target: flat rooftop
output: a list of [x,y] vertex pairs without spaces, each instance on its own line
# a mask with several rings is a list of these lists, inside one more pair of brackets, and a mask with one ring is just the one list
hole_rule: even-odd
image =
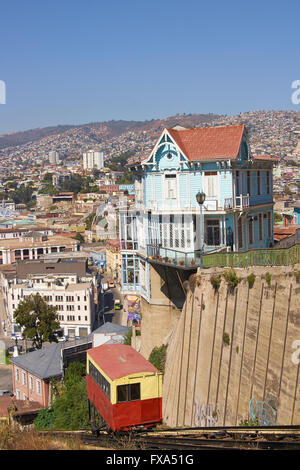
[[85,259],[59,258],[55,258],[52,260],[47,259],[33,260],[25,260],[17,262],[17,277],[22,278],[26,278],[31,275],[56,274],[76,274],[80,276],[85,276],[87,269],[87,264]]
[[0,249],[18,249],[34,247],[41,247],[67,245],[75,245],[79,243],[79,242],[71,238],[59,236],[60,235],[51,235],[53,236],[48,236],[46,240],[33,241],[32,239],[24,240],[23,237],[16,239],[8,239],[0,240]]

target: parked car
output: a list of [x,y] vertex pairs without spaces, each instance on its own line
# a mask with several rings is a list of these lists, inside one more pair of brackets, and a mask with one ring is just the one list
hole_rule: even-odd
[[62,337],[58,337],[58,342],[63,342],[67,341],[67,338],[64,336],[60,336]]
[[0,390],[0,397],[3,396],[8,396],[13,397],[14,395],[14,393],[12,391],[8,390]]

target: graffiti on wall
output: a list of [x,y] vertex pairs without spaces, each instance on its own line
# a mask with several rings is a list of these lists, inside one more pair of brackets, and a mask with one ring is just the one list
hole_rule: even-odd
[[128,320],[139,322],[141,317],[141,312],[140,297],[132,295],[128,295],[127,297],[128,311]]
[[196,396],[194,403],[194,425],[197,427],[212,427],[217,426],[218,421],[220,414],[219,410],[215,407],[214,409],[213,405],[209,404],[200,403]]
[[270,397],[265,401],[256,401],[255,398],[251,398],[249,404],[249,420],[257,421],[260,426],[266,426],[275,425],[277,421],[278,409],[278,405],[276,399]]

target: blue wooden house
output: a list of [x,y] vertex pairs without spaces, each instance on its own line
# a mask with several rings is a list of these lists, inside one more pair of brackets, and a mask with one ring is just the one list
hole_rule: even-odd
[[[245,125],[239,125],[186,129],[178,126],[171,129],[164,129],[149,156],[136,164],[132,163],[130,167],[135,175],[135,205],[133,210],[120,212],[120,236],[122,257],[123,291],[139,291],[146,294],[148,290],[149,279],[147,262],[158,262],[177,266],[178,269],[192,269],[200,265],[202,255],[209,252],[226,251],[237,252],[273,246],[273,194],[272,167],[275,160],[268,156],[252,156]],[[199,204],[196,196],[202,193],[206,196],[203,204]]]

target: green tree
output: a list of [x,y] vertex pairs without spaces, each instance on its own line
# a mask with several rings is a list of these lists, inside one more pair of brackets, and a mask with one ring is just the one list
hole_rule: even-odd
[[44,177],[43,180],[45,182],[51,182],[52,184],[52,179],[53,173],[47,172]]
[[56,307],[48,305],[47,303],[41,295],[37,293],[37,294],[28,296],[24,300],[20,302],[14,313],[15,320],[23,329],[23,336],[33,341],[33,345],[37,348],[41,350],[43,342],[56,342],[58,341],[55,333],[59,330],[60,326],[58,319]]
[[81,243],[84,243],[85,241],[85,240],[82,234],[78,232],[77,232],[75,236],[76,237],[72,237],[77,240]]
[[274,223],[278,223],[281,222],[282,218],[280,214],[276,212],[274,212]]
[[69,387],[76,383],[78,383],[86,374],[86,365],[80,362],[72,362],[68,367],[66,370],[64,378],[64,384]]

